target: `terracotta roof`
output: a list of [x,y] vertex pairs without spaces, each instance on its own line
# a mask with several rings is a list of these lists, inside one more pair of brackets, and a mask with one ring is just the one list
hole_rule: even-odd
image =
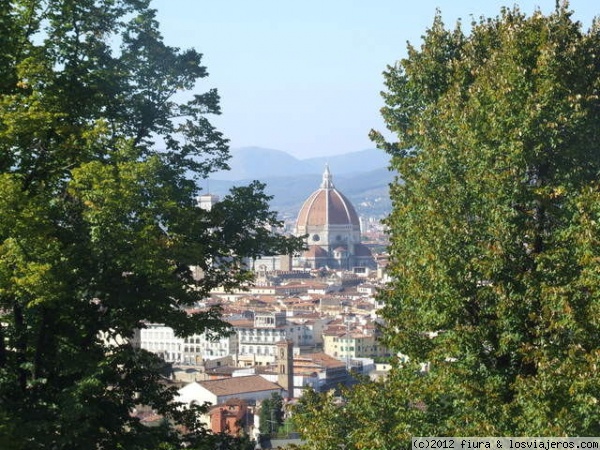
[[295,321],[309,319],[322,319],[323,317],[322,315],[314,312],[299,312],[288,318],[288,320],[293,322]]
[[253,320],[245,319],[226,319],[228,323],[232,326],[237,327],[252,327],[254,326],[254,322]]
[[334,187],[328,167],[327,166],[323,176],[323,181],[320,188],[311,194],[304,203],[299,213],[297,220],[297,227],[316,226],[335,224],[340,225],[350,224],[360,228],[360,223],[359,218],[351,202],[340,192]]
[[197,383],[217,396],[223,396],[247,393],[250,392],[256,392],[280,390],[283,389],[280,386],[267,380],[259,375],[249,375],[251,376],[235,377],[216,380],[202,381]]
[[[237,398],[233,398],[226,400],[226,402],[216,405],[212,405],[209,410],[209,415],[213,415],[219,408],[228,407],[230,408],[237,407],[238,409],[247,408],[249,404],[245,400]],[[246,411],[242,411],[243,414]]]
[[320,189],[312,193],[304,203],[298,215],[297,223],[299,226],[336,224],[348,224],[360,226],[359,218],[353,206],[347,198],[340,192],[336,188],[330,189]]
[[317,245],[316,245],[309,246],[309,249],[303,253],[304,258],[305,257],[328,257],[328,252],[321,247]]
[[294,356],[294,368],[296,364],[301,365],[302,361],[313,363],[320,367],[325,368],[332,368],[345,367],[345,363],[324,353],[314,353],[310,354],[305,354]]

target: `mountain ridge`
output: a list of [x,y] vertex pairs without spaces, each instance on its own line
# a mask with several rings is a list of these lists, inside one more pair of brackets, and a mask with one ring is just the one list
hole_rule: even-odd
[[332,173],[340,175],[355,172],[363,172],[386,167],[389,163],[389,156],[379,149],[368,149],[336,155],[299,159],[284,151],[260,147],[244,147],[231,149],[231,158],[228,163],[231,170],[215,172],[211,178],[219,180],[226,180],[235,181],[271,177],[277,174],[284,176],[321,173],[327,163],[331,167]]
[[361,216],[380,218],[387,216],[391,210],[391,201],[389,197],[389,185],[395,176],[389,169],[389,156],[379,149],[370,149],[338,155],[322,157],[313,157],[301,160],[283,151],[258,147],[246,147],[232,150],[232,157],[229,163],[231,170],[226,172],[222,171],[214,174],[207,181],[203,193],[211,193],[224,197],[232,186],[246,185],[254,179],[266,184],[265,193],[273,197],[270,203],[271,208],[276,211],[283,220],[293,220],[296,216],[306,198],[320,186],[324,169],[328,165],[331,171],[334,186],[348,198]]

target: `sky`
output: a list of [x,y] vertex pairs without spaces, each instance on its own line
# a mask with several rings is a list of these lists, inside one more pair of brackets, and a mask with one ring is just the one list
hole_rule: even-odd
[[[447,28],[453,28],[459,19],[467,33],[472,18],[497,17],[502,7],[518,5],[522,12],[530,15],[538,8],[547,15],[555,8],[556,0],[296,0],[153,0],[165,44],[183,49],[194,48],[202,54],[210,76],[197,85],[198,94],[215,87],[221,96],[222,114],[210,120],[229,139],[231,148],[254,146],[282,150],[300,159],[336,155],[375,147],[368,137],[370,129],[386,131],[379,112],[383,104],[380,93],[384,88],[382,72],[389,66],[406,56],[407,41],[418,47],[425,30],[432,24],[437,8]],[[600,4],[595,0],[570,0],[570,7],[586,31],[595,16],[600,15]]]

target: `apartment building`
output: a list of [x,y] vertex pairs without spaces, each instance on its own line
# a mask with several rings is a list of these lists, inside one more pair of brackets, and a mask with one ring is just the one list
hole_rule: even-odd
[[318,346],[322,346],[321,333],[323,326],[320,320],[313,318],[288,320],[285,312],[265,312],[254,314],[253,318],[240,317],[228,320],[234,331],[231,335],[213,339],[205,334],[197,334],[184,338],[176,336],[173,329],[162,324],[150,323],[144,328],[137,330],[132,341],[139,347],[156,354],[163,358],[166,362],[189,365],[201,365],[203,361],[232,356],[241,366],[262,365],[273,363],[276,355],[275,348],[278,341],[291,340],[296,349],[314,350]]
[[291,340],[296,348],[314,346],[314,336],[312,332],[312,327],[302,324],[288,321],[285,312],[265,312],[255,314],[253,319],[239,319],[230,321],[238,337],[238,360],[241,365],[266,365],[274,362],[276,354],[276,343],[285,340]]
[[373,323],[359,323],[337,322],[329,326],[323,333],[323,345],[324,353],[341,360],[348,360],[358,358],[370,358],[387,357],[391,356],[391,351],[379,342],[379,332]]
[[132,342],[139,347],[158,355],[167,362],[190,365],[201,365],[203,360],[209,360],[238,355],[238,340],[235,334],[216,338],[212,338],[205,334],[196,334],[183,338],[176,335],[173,329],[162,324],[150,323],[144,328],[136,330],[134,338]]

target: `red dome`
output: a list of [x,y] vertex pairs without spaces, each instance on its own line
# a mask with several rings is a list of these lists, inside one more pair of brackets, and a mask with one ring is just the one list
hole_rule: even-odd
[[323,177],[323,182],[320,189],[312,193],[304,203],[299,213],[297,221],[297,227],[336,225],[351,225],[354,227],[360,227],[360,223],[359,218],[351,202],[340,192],[334,187],[331,181],[331,175],[327,167]]

